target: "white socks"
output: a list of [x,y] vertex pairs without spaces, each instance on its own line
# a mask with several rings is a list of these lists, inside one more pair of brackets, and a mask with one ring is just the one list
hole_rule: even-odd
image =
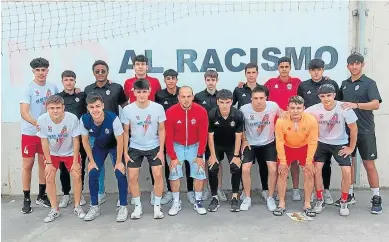
[[201,201],[202,199],[202,192],[195,192],[195,200],[197,201]]
[[352,184],[349,189],[349,194],[352,195],[353,193],[353,184]]
[[371,190],[373,194],[373,196],[380,196],[379,193],[379,188],[371,188]]
[[156,206],[160,206],[161,204],[161,198],[163,197],[159,197],[155,196],[155,201],[154,205]]
[[179,202],[180,198],[179,200],[179,192],[172,192],[173,197],[173,201],[175,202]]

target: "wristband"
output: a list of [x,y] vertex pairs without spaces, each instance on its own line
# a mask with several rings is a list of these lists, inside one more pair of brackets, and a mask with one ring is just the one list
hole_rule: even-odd
[[237,155],[234,154],[234,157],[239,158],[240,158],[240,155],[239,154]]
[[50,162],[51,163],[46,162],[45,164],[47,165],[48,164],[53,164]]
[[359,109],[359,105],[360,104],[356,103],[357,105],[357,109]]
[[203,155],[197,154],[197,158],[203,158]]

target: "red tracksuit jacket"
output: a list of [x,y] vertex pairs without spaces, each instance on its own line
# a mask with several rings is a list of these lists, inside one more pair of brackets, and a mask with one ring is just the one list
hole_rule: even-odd
[[166,134],[166,149],[167,153],[172,160],[177,159],[176,153],[174,149],[173,143],[178,143],[182,145],[187,146],[199,143],[198,155],[202,155],[204,154],[207,142],[208,130],[208,115],[206,110],[201,106],[193,102],[190,110],[185,110],[178,104],[174,105],[166,111],[166,117],[167,119],[165,124]]

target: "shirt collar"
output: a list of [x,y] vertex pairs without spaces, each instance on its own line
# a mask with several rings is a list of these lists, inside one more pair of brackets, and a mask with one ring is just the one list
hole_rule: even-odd
[[285,82],[280,79],[280,75],[279,77],[278,75],[277,80],[279,83],[287,84],[292,82],[292,80],[290,76],[288,76],[288,80],[289,81]]
[[70,94],[66,92],[65,91],[64,89],[61,93],[62,93],[64,97],[71,96],[75,96],[76,94],[75,90],[73,93],[74,94]]
[[207,96],[216,96],[216,95],[218,91],[216,89],[214,94],[209,93],[207,89],[204,90],[204,91]]
[[[358,80],[354,81],[355,82],[362,81],[363,82],[364,81],[366,77],[364,73]],[[352,82],[351,77],[351,75],[347,80],[347,81]]]
[[321,80],[317,82],[313,81],[312,77],[310,80],[312,84],[317,84],[321,85],[322,82],[326,80],[325,79],[323,76]]
[[[252,90],[250,89],[252,88],[248,87],[247,82],[243,85],[243,88],[249,89]],[[256,81],[256,87],[260,86]]]
[[[108,88],[112,85],[109,83],[109,80],[107,80],[106,84],[100,88],[110,89]],[[96,81],[93,86],[93,89],[99,88],[101,87],[97,86],[97,81]]]
[[[228,120],[230,117],[233,118],[235,117],[233,108],[232,105],[229,113],[227,117]],[[218,119],[220,117],[222,117],[221,113],[219,108],[217,108],[217,115]]]

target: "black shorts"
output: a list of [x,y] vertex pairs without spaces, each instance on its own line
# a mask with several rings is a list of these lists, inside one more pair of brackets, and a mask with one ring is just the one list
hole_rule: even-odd
[[256,159],[258,163],[262,162],[271,161],[277,162],[277,155],[275,142],[274,141],[264,146],[251,146],[251,151],[247,146],[243,152],[243,154],[242,163],[246,163],[250,162],[255,163]]
[[[204,155],[205,161],[208,161],[210,156],[210,152],[209,147],[207,142],[206,149]],[[216,150],[216,147],[215,148]]]
[[318,146],[314,157],[314,161],[317,162],[325,162],[329,160],[333,156],[336,161],[338,162],[339,166],[351,166],[351,157],[349,156],[348,155],[345,159],[343,156],[339,156],[338,153],[342,148],[342,147],[346,145],[333,145],[327,144],[320,142],[318,142]]
[[215,147],[215,149],[216,157],[219,162],[223,160],[224,158],[224,154],[226,154],[226,156],[229,162],[231,162],[234,156],[234,147]]
[[378,157],[377,152],[376,139],[375,134],[358,134],[357,139],[356,148],[352,154],[352,158],[356,156],[356,151],[358,150],[362,160],[376,160]]
[[154,160],[155,157],[159,151],[159,147],[156,148],[151,150],[149,150],[145,151],[132,148],[129,148],[128,152],[130,157],[133,162],[129,161],[127,165],[130,168],[140,168],[142,164],[144,158],[147,158],[148,161],[150,166],[155,166],[162,165],[162,163],[160,159],[158,158]]

